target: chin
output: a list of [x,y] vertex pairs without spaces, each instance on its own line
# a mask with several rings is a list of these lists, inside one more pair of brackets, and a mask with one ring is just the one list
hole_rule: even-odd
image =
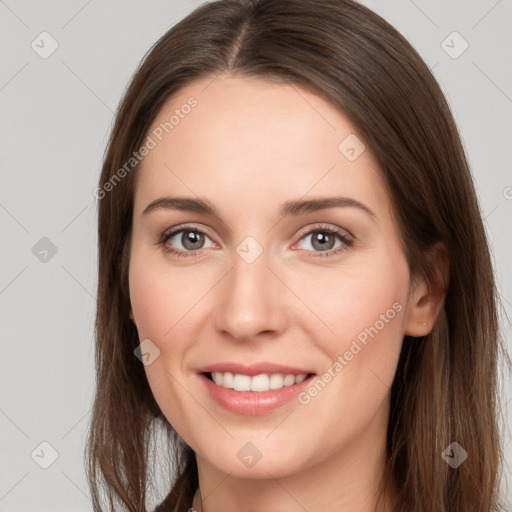
[[[200,456],[208,465],[215,467],[220,472],[227,474],[234,478],[267,479],[272,477],[279,478],[285,477],[304,470],[308,465],[308,457],[304,451],[296,448],[301,445],[289,439],[287,443],[281,436],[277,444],[257,440],[251,441],[236,439],[230,440],[229,445],[217,445],[214,450],[207,446]],[[283,447],[287,445],[294,448],[283,452]]]

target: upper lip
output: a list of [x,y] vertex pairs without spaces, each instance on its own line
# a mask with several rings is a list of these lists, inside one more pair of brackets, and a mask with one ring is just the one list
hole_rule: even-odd
[[287,375],[291,374],[296,375],[315,373],[312,371],[291,366],[267,362],[261,362],[248,365],[234,362],[221,362],[219,363],[211,364],[198,369],[198,372],[202,373],[223,372],[230,372],[234,374],[239,374],[253,376],[263,374],[283,374]]

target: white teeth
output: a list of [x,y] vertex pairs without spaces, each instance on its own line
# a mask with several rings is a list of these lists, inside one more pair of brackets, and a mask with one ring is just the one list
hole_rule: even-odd
[[253,377],[241,374],[234,374],[230,372],[212,372],[212,378],[216,385],[226,388],[238,391],[250,391],[263,392],[278,389],[302,382],[306,379],[307,374],[294,375],[292,374],[260,374]]
[[294,384],[295,382],[295,376],[291,374],[288,374],[284,379],[284,386],[289,386]]
[[267,391],[269,388],[269,376],[265,374],[263,374],[252,377],[251,382],[251,391]]
[[246,375],[236,374],[234,376],[234,389],[237,391],[250,391],[251,387],[251,377]]
[[279,389],[283,387],[284,385],[284,380],[282,375],[280,374],[274,374],[270,376],[270,389]]
[[232,373],[230,372],[225,372],[223,375],[223,379],[222,386],[226,388],[230,389],[234,387],[234,377]]

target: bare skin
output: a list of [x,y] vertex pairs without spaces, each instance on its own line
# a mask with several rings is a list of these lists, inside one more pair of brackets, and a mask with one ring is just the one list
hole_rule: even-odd
[[[300,511],[374,512],[377,501],[377,488],[384,466],[385,441],[389,412],[389,395],[404,335],[421,336],[430,332],[442,302],[442,294],[420,279],[412,279],[392,214],[390,198],[381,180],[378,165],[368,146],[353,162],[337,147],[348,136],[358,132],[341,113],[323,99],[295,86],[226,75],[193,83],[165,104],[151,128],[150,133],[193,95],[198,104],[145,156],[136,187],[129,279],[132,317],[141,340],[150,339],[161,353],[145,370],[154,396],[169,422],[197,455],[200,493],[195,494],[194,508],[208,512],[255,511],[295,512]],[[265,414],[245,415],[228,411],[207,394],[197,368],[223,361],[250,363],[266,361],[310,369],[319,378],[329,370],[332,377],[322,390],[300,403],[296,398]],[[220,218],[203,213],[159,208],[143,213],[150,203],[167,195],[207,199],[219,210]],[[329,197],[348,197],[353,203],[280,217],[279,209],[287,201]],[[191,250],[183,231],[160,244],[163,233],[179,226],[204,235],[201,244]],[[256,446],[262,458],[250,468],[236,454],[249,442]],[[262,253],[250,264],[236,251],[249,235],[257,243],[244,248]],[[373,326],[372,335],[357,353],[352,342]],[[324,246],[314,243],[313,229],[324,234]],[[188,258],[164,251],[165,246],[194,255]],[[341,355],[344,361],[339,372],[332,368]],[[388,495],[384,497],[377,510],[387,510]],[[342,238],[324,231],[323,227],[338,230]]]

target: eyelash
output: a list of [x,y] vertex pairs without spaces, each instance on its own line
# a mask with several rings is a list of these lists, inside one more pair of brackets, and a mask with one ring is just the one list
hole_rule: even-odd
[[[333,256],[348,249],[353,246],[354,240],[345,234],[345,230],[338,229],[326,226],[318,225],[301,234],[299,241],[313,233],[327,233],[331,235],[336,235],[342,242],[343,246],[325,251],[305,251],[313,253],[313,257],[328,257]],[[166,253],[175,255],[179,257],[199,257],[201,249],[193,251],[184,251],[167,246],[167,242],[177,234],[186,231],[203,234],[208,237],[208,234],[195,226],[181,226],[171,231],[164,231],[161,235],[158,245],[161,245],[163,249]]]

